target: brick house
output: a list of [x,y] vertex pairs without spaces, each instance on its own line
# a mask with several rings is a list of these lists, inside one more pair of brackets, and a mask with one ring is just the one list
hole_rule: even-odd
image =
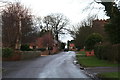
[[[107,35],[105,32],[104,25],[110,20],[97,20],[99,19],[93,21],[93,23],[92,28],[94,32],[94,33],[98,33],[102,35],[104,37],[104,41],[105,43],[105,39]],[[94,56],[94,50],[90,51],[86,51],[86,56]]]
[[[46,49],[46,53],[44,54],[48,54],[48,51],[50,51],[51,54],[56,53],[59,51],[59,45],[60,43],[54,39],[54,37],[50,32],[46,32],[44,35],[38,38],[37,38],[35,42],[30,43],[30,46],[28,46],[32,49],[38,49],[42,48]],[[50,49],[51,50],[49,50],[49,49]]]
[[70,40],[72,41],[68,41],[68,49],[71,50],[76,50],[75,43],[74,45],[74,40]]
[[104,26],[109,20],[97,20],[99,19],[93,21],[93,23],[92,28],[95,33],[98,33],[102,35],[102,36],[106,36],[106,35],[105,31]]

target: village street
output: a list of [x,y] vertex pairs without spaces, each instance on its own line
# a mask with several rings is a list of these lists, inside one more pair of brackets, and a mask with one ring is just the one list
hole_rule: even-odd
[[76,66],[73,62],[75,59],[75,52],[71,51],[67,51],[69,52],[62,52],[58,54],[54,55],[46,56],[42,56],[34,59],[21,61],[15,61],[3,62],[3,68],[6,70],[3,73],[3,78],[90,78],[83,72],[85,71],[80,70],[79,67]]

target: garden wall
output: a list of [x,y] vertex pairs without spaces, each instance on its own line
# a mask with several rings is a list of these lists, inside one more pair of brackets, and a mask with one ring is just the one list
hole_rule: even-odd
[[1,59],[3,60],[7,61],[5,60],[10,61],[14,61],[21,60],[30,59],[41,56],[41,51],[15,51],[12,57],[4,58]]
[[40,56],[41,54],[40,55],[41,51],[22,51],[21,54],[21,60],[34,58]]

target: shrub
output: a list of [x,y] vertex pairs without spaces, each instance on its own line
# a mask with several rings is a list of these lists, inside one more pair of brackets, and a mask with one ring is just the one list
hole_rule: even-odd
[[31,51],[33,49],[30,49],[28,44],[23,44],[25,45],[21,45],[21,49],[19,50],[26,51]]
[[65,43],[61,43],[61,49],[65,49],[65,45],[67,45]]
[[0,57],[2,57],[2,48],[0,48]]
[[101,35],[98,33],[94,33],[90,35],[89,35],[85,41],[86,50],[90,50],[94,49],[95,44],[102,42],[102,38],[103,39]]
[[45,48],[40,48],[36,50],[44,51],[47,49]]
[[95,55],[100,59],[108,60],[108,55],[110,55],[109,50],[108,52],[108,47],[110,46],[106,45],[98,45],[100,46],[96,46],[95,49]]
[[3,49],[2,50],[2,57],[4,58],[8,58],[12,56],[14,52],[13,49],[9,48],[5,48]]
[[100,45],[98,46],[99,45],[95,46],[94,51],[97,58],[102,59],[101,55],[102,51],[102,47],[104,47]]
[[114,55],[114,59],[120,63],[120,57],[119,59],[120,53],[120,44],[115,44],[117,45],[113,45],[113,53],[116,53]]
[[94,50],[95,52],[95,54],[97,58],[111,61],[116,62],[120,62],[119,56],[120,52],[120,44],[116,44],[118,45],[99,45],[95,46]]

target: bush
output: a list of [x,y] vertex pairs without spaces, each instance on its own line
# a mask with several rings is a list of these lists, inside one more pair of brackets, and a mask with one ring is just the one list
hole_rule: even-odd
[[113,45],[113,50],[112,50],[114,54],[115,52],[114,56],[115,60],[119,62],[120,64],[120,57],[119,59],[120,55],[120,44],[115,44],[117,45]]
[[61,49],[65,49],[65,45],[67,45],[65,43],[61,43]]
[[103,45],[98,45],[100,46],[95,46],[94,52],[95,50],[95,55],[100,59],[102,59],[107,60],[107,56],[108,54],[106,52],[107,46]]
[[0,48],[0,57],[2,57],[2,48]]
[[101,56],[103,51],[102,50],[103,46],[100,45],[98,46],[99,45],[95,46],[94,51],[97,58],[102,59],[102,57]]
[[19,50],[26,51],[31,51],[33,49],[30,49],[28,44],[23,44],[25,45],[21,45],[21,49]]
[[86,50],[90,50],[94,49],[95,44],[102,42],[103,38],[99,33],[92,33],[94,34],[90,34],[85,41],[85,44]]
[[13,49],[9,48],[5,48],[3,49],[2,50],[2,57],[4,58],[8,58],[12,56],[14,52]]
[[97,58],[107,60],[115,62],[120,62],[119,56],[120,52],[120,44],[116,44],[118,45],[99,45],[95,46],[94,50],[95,52],[96,57],[99,57]]
[[40,48],[36,50],[42,51],[45,51],[47,49],[45,48]]

